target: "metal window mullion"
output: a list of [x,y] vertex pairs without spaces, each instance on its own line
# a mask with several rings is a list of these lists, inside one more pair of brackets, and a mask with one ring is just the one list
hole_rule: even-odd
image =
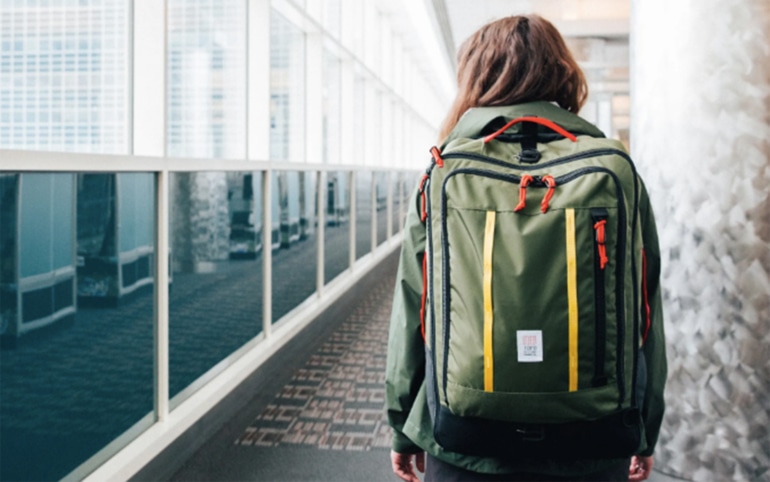
[[317,208],[318,227],[317,238],[317,281],[316,279],[317,294],[319,297],[322,295],[325,281],[325,252],[326,200],[326,185],[327,173],[324,171],[319,171],[316,176],[317,182],[316,188],[318,197]]
[[373,172],[371,179],[370,193],[371,211],[371,252],[374,253],[377,247],[378,243],[377,201],[377,186],[378,178],[381,173],[377,172]]
[[355,171],[348,171],[349,181],[349,193],[350,197],[349,220],[350,225],[349,234],[349,266],[352,271],[355,264],[356,258],[356,237],[357,215],[357,192],[356,188],[357,176]]
[[400,233],[403,228],[404,218],[404,205],[407,203],[404,199],[404,183],[401,172],[396,171],[396,192],[398,196],[398,226],[395,227]]
[[263,254],[262,258],[263,280],[263,311],[262,330],[265,338],[269,338],[271,334],[272,320],[272,180],[273,170],[267,170],[263,172],[262,181],[262,203],[263,209],[262,218],[262,250]]
[[389,241],[393,234],[392,219],[392,209],[394,197],[393,194],[393,171],[388,171],[386,176],[387,180],[387,191],[386,214],[386,239]]
[[13,281],[16,287],[16,315],[13,321],[14,324],[12,334],[18,334],[24,314],[24,309],[21,285],[21,281],[22,277],[21,273],[22,253],[21,245],[22,227],[22,197],[24,185],[25,174],[19,172],[17,181],[15,213],[16,215],[16,228],[14,267],[15,268]]
[[73,221],[71,237],[71,260],[75,262],[75,269],[72,280],[73,280],[72,287],[73,305],[76,313],[78,308],[77,293],[77,255],[77,228],[79,219],[77,207],[78,203],[78,173],[72,173],[73,194],[71,201],[71,211],[73,214]]
[[[312,164],[323,164],[323,151],[324,147],[323,124],[324,49],[323,45],[324,37],[319,31],[308,31],[305,35],[305,109],[304,162]],[[325,193],[323,188],[326,177],[326,173],[317,172],[318,218],[317,249],[316,294],[319,298],[323,294],[325,281]],[[311,2],[307,13],[314,13],[318,19],[322,12],[320,2]]]
[[163,422],[167,421],[169,410],[169,179],[170,173],[166,169],[156,173],[156,201],[155,244],[156,248],[155,265],[156,278],[155,283],[155,290],[154,363],[155,373],[154,396],[154,405],[157,422]]
[[132,47],[130,96],[132,100],[131,113],[131,154],[139,156],[153,156],[164,157],[166,153],[166,92],[166,72],[167,16],[166,1],[150,2],[132,2],[132,12],[133,16],[131,33]]
[[[121,256],[122,252],[121,241],[121,222],[115,222],[112,227],[113,231],[112,234],[115,241],[115,247],[117,271],[117,295],[119,300],[123,293],[123,272],[121,264]],[[115,219],[120,219],[121,201],[121,193],[122,189],[120,183],[120,173],[114,173],[114,201],[113,206]]]
[[[270,61],[271,43],[271,9],[270,0],[247,0],[247,59],[246,74],[247,78],[246,153],[247,160],[270,160],[270,128],[271,65]],[[271,336],[272,315],[272,170],[265,170],[262,176],[262,269],[262,332],[265,338]]]
[[[130,37],[131,43],[130,74],[130,156],[151,156],[163,159],[166,154],[166,71],[167,17],[166,1],[156,2],[132,2]],[[169,334],[168,328],[169,312],[168,302],[169,262],[169,169],[158,171],[155,166],[155,197],[156,205],[155,234],[154,341],[154,411],[157,422],[166,422],[169,411],[169,375],[168,356]],[[116,202],[115,209],[119,209],[119,188],[116,174]],[[109,161],[109,166],[117,172],[119,167]]]

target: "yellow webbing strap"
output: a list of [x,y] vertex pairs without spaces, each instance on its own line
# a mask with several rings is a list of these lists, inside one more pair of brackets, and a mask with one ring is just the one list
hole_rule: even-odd
[[576,391],[578,388],[578,308],[577,285],[577,268],[576,251],[575,228],[575,213],[574,209],[565,209],[566,223],[566,245],[567,267],[567,283],[569,316],[568,320],[569,324],[569,391]]
[[483,251],[483,291],[484,315],[484,390],[488,392],[493,392],[494,369],[493,354],[493,324],[494,318],[492,297],[493,250],[496,213],[495,211],[487,211]]

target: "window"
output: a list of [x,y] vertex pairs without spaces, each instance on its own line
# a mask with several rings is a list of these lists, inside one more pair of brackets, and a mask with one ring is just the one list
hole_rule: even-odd
[[300,161],[304,159],[302,139],[304,135],[304,110],[305,69],[304,34],[281,15],[273,10],[271,20],[271,107],[271,159],[282,161]]
[[168,5],[168,67],[168,110],[167,114],[169,138],[168,155],[176,157],[210,158],[217,157],[236,159],[245,157],[246,132],[246,23],[245,2],[236,0],[169,0]]
[[[51,9],[34,2],[19,2],[3,7],[2,17],[3,31],[3,52],[14,50],[14,55],[3,55],[2,77],[7,78],[0,85],[0,97],[17,99],[26,98],[32,103],[25,108],[17,102],[10,107],[15,124],[0,119],[0,148],[62,150],[85,152],[128,153],[128,109],[129,69],[128,40],[129,0],[104,0],[100,2],[73,5],[65,9]],[[119,112],[120,116],[108,127],[117,133],[112,138],[100,137],[95,143],[90,135],[80,133],[92,127],[91,115],[76,115],[65,121],[65,127],[72,127],[77,132],[68,140],[56,134],[51,121],[44,121],[52,110],[75,109],[78,114],[104,113],[109,110]],[[54,85],[65,84],[66,96],[46,100],[47,91],[38,79],[49,78]],[[99,100],[88,106],[68,106],[66,98],[93,96]],[[100,74],[96,82],[72,82],[73,76],[87,70]],[[109,66],[99,63],[89,66],[84,60],[89,54],[111,58]],[[22,137],[11,133],[18,129],[33,131],[34,135]],[[76,33],[89,32],[91,42],[83,38],[76,42]],[[49,61],[50,48],[59,54]],[[105,12],[111,12],[110,21],[105,20]],[[27,115],[16,117],[26,110]]]
[[341,163],[340,137],[341,95],[341,61],[327,49],[324,49],[323,90],[323,163]]

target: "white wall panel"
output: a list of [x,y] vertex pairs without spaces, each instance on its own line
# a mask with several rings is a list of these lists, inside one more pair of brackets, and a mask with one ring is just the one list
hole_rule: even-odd
[[770,4],[765,0],[727,2],[720,0],[691,0],[672,3],[664,0],[637,0],[632,9],[632,63],[631,150],[647,183],[658,221],[663,265],[662,281],[668,346],[669,374],[666,397],[667,410],[657,452],[656,465],[664,471],[693,480],[764,480],[770,472],[770,363],[770,117],[770,66],[768,62],[770,39]]

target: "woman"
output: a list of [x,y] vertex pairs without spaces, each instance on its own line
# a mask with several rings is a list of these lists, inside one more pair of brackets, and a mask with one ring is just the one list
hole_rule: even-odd
[[[645,347],[650,377],[643,404],[643,416],[646,432],[646,450],[631,459],[571,459],[568,454],[560,454],[552,460],[509,460],[460,454],[446,451],[434,440],[424,387],[425,359],[420,317],[423,278],[422,263],[426,233],[418,211],[418,196],[413,196],[406,225],[398,278],[394,299],[386,380],[388,417],[393,433],[391,460],[394,473],[403,480],[419,481],[416,471],[425,472],[428,480],[646,480],[654,463],[652,455],[662,417],[662,393],[665,376],[665,358],[662,340],[662,321],[657,283],[659,260],[654,224],[646,195],[642,189],[642,224],[651,227],[644,234],[651,301],[650,312],[653,320],[650,338]],[[482,27],[463,44],[458,55],[458,94],[444,121],[440,134],[443,146],[468,132],[458,132],[458,124],[470,108],[498,106],[525,106],[524,110],[555,112],[569,122],[591,133],[599,130],[575,116],[587,98],[587,85],[583,74],[567,48],[563,39],[552,24],[537,15],[506,17]]]

